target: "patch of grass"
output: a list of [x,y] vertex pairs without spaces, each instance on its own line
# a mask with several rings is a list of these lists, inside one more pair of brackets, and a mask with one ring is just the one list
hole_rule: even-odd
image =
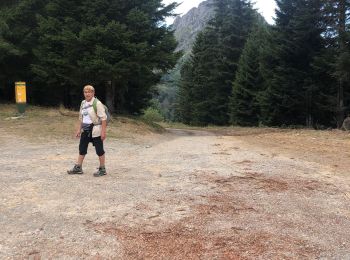
[[211,132],[220,135],[234,136],[255,135],[270,133],[281,132],[286,132],[290,130],[288,129],[279,128],[265,127],[252,127],[230,126],[221,126],[209,125],[205,127],[194,126],[186,125],[182,123],[172,122],[163,122],[159,124],[165,128],[173,128],[185,130],[195,130]]
[[[45,140],[71,138],[73,137],[78,123],[78,112],[69,110],[62,108],[52,108],[33,106],[28,106],[26,109],[25,116],[21,118],[13,118],[17,116],[17,110],[16,105],[8,105],[0,104],[0,128],[15,135],[32,139],[46,141]],[[139,136],[144,136],[150,134],[162,132],[163,128],[156,124],[148,122],[140,118],[134,118],[113,116],[113,121],[110,122],[107,128],[107,138],[135,138]]]
[[16,105],[1,105],[0,107],[1,127],[15,135],[32,139],[43,140],[55,138],[69,137],[73,135],[76,124],[76,119],[72,117],[65,117],[60,114],[58,109],[32,106],[27,107],[24,117],[18,118],[14,118],[16,115]]
[[[122,115],[124,116],[120,116],[116,117],[116,121],[120,123],[128,124],[132,124],[133,125],[138,126],[147,131],[158,133],[162,133],[165,132],[165,128],[161,125],[161,123],[151,121],[151,120],[146,119],[142,116]],[[114,120],[113,120],[115,123],[115,118],[113,117]]]

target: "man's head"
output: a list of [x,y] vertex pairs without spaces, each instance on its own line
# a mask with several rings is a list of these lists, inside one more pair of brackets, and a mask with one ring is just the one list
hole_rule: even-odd
[[85,99],[85,100],[89,102],[93,98],[95,94],[95,90],[93,86],[91,85],[86,85],[85,87],[84,85],[83,91]]

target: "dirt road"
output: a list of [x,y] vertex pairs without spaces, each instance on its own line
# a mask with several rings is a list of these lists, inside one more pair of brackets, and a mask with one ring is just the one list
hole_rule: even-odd
[[350,179],[344,170],[349,163],[333,161],[338,157],[324,159],[314,151],[304,152],[292,143],[295,139],[283,144],[279,138],[268,139],[269,133],[258,136],[223,135],[216,133],[176,130],[169,133],[139,140],[109,139],[106,144],[108,176],[96,179],[92,175],[97,165],[96,157],[91,146],[84,167],[85,174],[78,176],[67,175],[66,171],[74,163],[78,141],[70,139],[35,142],[12,135],[0,127],[0,204],[0,259],[212,259],[350,259]]

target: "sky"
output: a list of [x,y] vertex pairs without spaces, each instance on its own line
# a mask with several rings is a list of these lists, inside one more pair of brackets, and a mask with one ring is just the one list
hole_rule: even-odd
[[[272,24],[273,23],[274,23],[273,19],[276,7],[275,0],[256,0],[251,2],[256,2],[255,7],[263,16],[264,16],[268,23]],[[181,15],[186,14],[191,8],[196,7],[204,0],[163,0],[163,3],[168,4],[174,2],[182,3],[181,4],[175,11],[177,13]],[[173,20],[173,19],[169,19],[166,23],[171,24]]]

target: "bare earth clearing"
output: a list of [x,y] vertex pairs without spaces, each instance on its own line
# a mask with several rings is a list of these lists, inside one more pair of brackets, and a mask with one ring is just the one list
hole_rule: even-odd
[[[53,121],[43,122],[39,129],[50,128],[52,132],[57,130],[57,136],[45,136],[39,131],[25,132],[27,125],[34,127],[33,118],[14,121],[4,119],[4,113],[0,121],[0,228],[0,259],[225,259],[350,259],[350,137],[348,133],[337,131],[292,130],[240,128],[208,129],[202,131],[172,129],[160,135],[149,130],[139,131],[137,125],[126,127],[124,122],[112,123],[106,145],[108,176],[96,179],[92,175],[97,165],[97,158],[91,145],[84,168],[85,174],[78,176],[67,175],[66,170],[72,166],[77,154],[77,140],[66,135],[74,130],[74,121],[53,112]],[[121,131],[128,131],[130,135],[121,136]],[[61,123],[65,129],[58,128]]]

